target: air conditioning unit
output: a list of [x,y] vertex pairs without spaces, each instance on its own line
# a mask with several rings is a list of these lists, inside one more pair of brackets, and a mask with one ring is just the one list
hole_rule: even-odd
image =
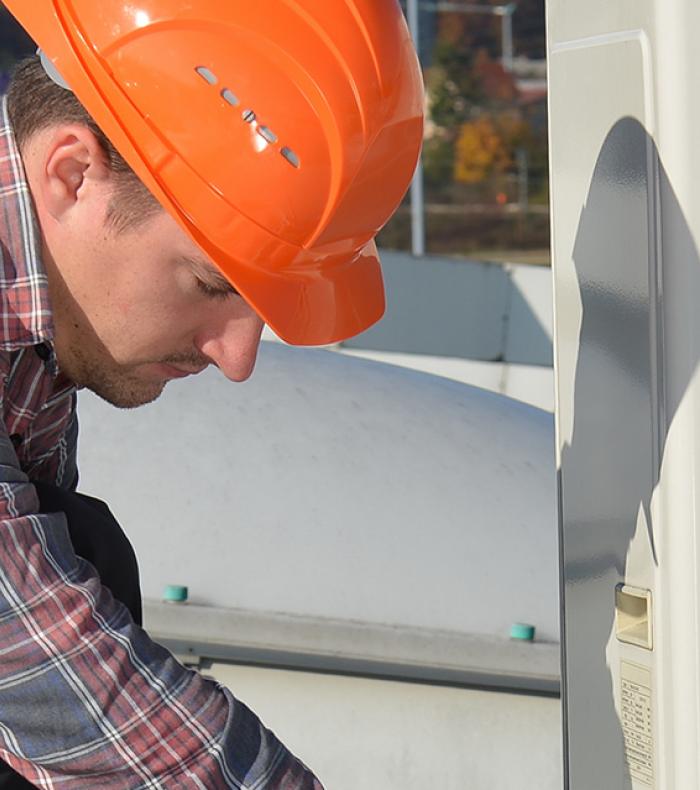
[[566,787],[575,790],[676,790],[700,787],[699,604],[700,390],[697,373],[700,350],[700,154],[700,45],[700,5],[695,1],[548,0],[548,45],[557,406],[557,429],[563,629]]

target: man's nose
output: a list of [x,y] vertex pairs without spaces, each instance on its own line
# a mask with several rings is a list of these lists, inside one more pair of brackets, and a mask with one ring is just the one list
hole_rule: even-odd
[[246,380],[252,373],[255,365],[261,334],[264,324],[254,311],[245,304],[240,307],[224,315],[210,328],[201,333],[195,340],[198,350],[220,369],[229,380],[240,382]]

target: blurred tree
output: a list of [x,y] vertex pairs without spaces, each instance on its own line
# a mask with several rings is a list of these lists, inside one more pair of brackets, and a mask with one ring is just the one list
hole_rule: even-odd
[[454,176],[455,181],[468,184],[479,183],[493,173],[502,172],[510,166],[511,162],[504,139],[499,132],[491,116],[485,114],[478,118],[462,124],[455,147]]
[[471,118],[474,108],[479,106],[483,98],[478,77],[474,70],[475,54],[468,41],[464,15],[452,14],[444,14],[440,20],[439,35],[435,48],[433,66],[428,73],[426,81],[430,103],[430,119],[435,126],[454,139],[457,130],[461,123]]
[[479,86],[479,81],[474,71],[475,54],[472,47],[468,19],[464,14],[444,13],[437,16],[437,35],[431,68],[426,71],[426,86],[429,104],[429,121],[423,156],[425,178],[427,186],[442,189],[452,181],[454,166],[454,145],[461,125],[472,117],[483,99]]
[[547,195],[545,184],[547,169],[547,139],[537,130],[519,107],[515,106],[501,111],[486,111],[476,119],[462,125],[455,146],[454,166],[452,176],[456,182],[464,184],[477,184],[509,172],[515,175],[517,151],[525,153],[528,169],[534,176],[535,202],[545,202]]
[[424,141],[423,154],[424,178],[427,186],[431,188],[433,196],[440,197],[439,192],[444,192],[449,186],[453,178],[454,162],[454,142],[438,132]]
[[494,60],[485,49],[481,49],[476,54],[474,60],[474,70],[483,99],[483,106],[490,108],[510,105],[517,99],[518,91],[513,75],[505,70],[500,60]]
[[[548,219],[543,207],[548,200],[546,99],[528,84],[519,81],[539,74],[536,63],[510,74],[502,66],[502,18],[489,13],[433,12],[433,25],[427,38],[421,29],[421,49],[427,91],[428,113],[423,155],[429,250],[464,253],[471,250],[506,249],[511,245],[521,249],[546,249],[548,241]],[[544,0],[513,0],[518,4],[513,16],[513,47],[515,58],[542,59],[545,51]],[[382,242],[406,247],[411,243],[407,208],[383,231]],[[444,206],[456,207],[472,203],[481,207],[477,212],[441,211]],[[526,212],[503,211],[501,206],[516,203],[529,208]],[[502,6],[509,0],[482,0],[482,5]],[[426,45],[432,46],[432,58],[427,57]]]
[[[455,179],[464,183],[474,183],[484,177],[487,172],[504,169],[510,160],[502,149],[506,144],[503,131],[494,127],[494,114],[510,107],[517,97],[517,88],[512,75],[505,71],[501,63],[493,59],[485,49],[475,50],[464,43],[469,39],[468,16],[454,14],[443,14],[433,64],[427,76],[431,128],[424,150],[424,170],[427,185],[438,187]],[[477,157],[471,166],[468,161],[470,154]]]

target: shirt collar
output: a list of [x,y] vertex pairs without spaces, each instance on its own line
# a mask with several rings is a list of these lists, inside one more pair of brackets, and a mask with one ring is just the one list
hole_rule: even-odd
[[41,235],[23,165],[7,113],[7,98],[3,97],[0,109],[0,349],[12,351],[27,346],[45,343],[52,349],[54,328],[49,298],[48,281],[41,257]]

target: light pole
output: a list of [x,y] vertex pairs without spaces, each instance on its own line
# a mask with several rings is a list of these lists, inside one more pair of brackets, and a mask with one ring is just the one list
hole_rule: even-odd
[[517,7],[515,3],[510,3],[503,6],[495,6],[495,14],[501,17],[502,58],[502,65],[506,71],[511,72],[513,68],[513,46],[512,23],[512,17]]
[[[423,163],[421,152],[411,185],[410,192],[411,218],[411,251],[414,256],[423,256],[425,252],[425,214],[423,180]],[[418,0],[407,0],[407,15],[408,23],[417,51],[419,46],[419,5]]]

